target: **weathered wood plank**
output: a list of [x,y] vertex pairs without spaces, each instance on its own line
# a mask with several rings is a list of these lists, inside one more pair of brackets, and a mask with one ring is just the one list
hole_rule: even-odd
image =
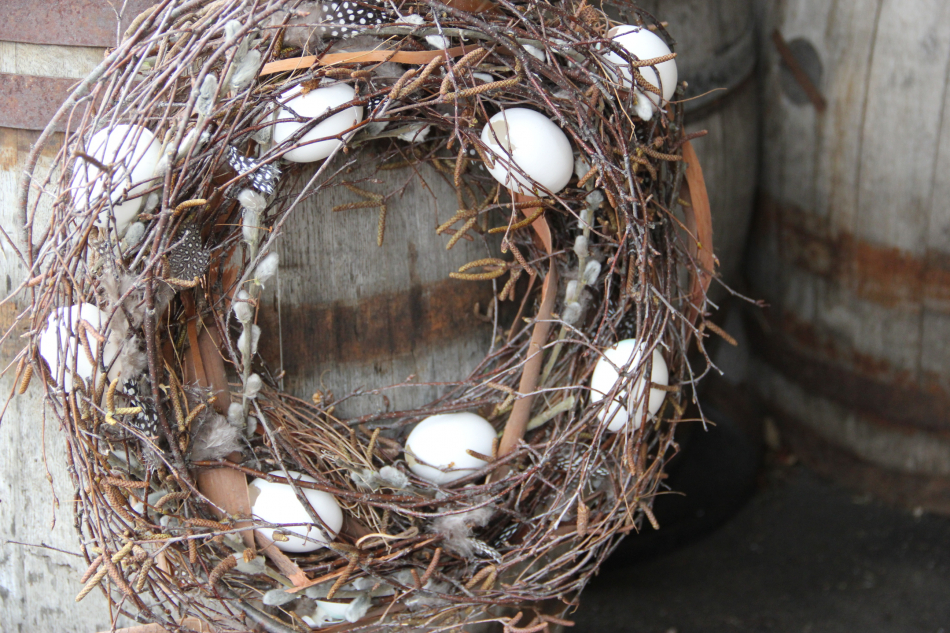
[[929,215],[928,204],[935,177],[938,135],[943,109],[946,80],[950,59],[950,5],[940,0],[919,0],[910,7],[904,2],[890,0],[884,2],[879,21],[871,70],[863,131],[863,147],[858,195],[859,214],[854,229],[855,235],[870,242],[887,244],[919,256],[924,253]]
[[945,476],[950,470],[950,451],[931,430],[949,423],[942,412],[923,420],[870,409],[849,385],[875,385],[874,397],[893,402],[902,394],[919,392],[939,403],[950,400],[950,351],[945,342],[950,333],[950,266],[947,259],[950,216],[945,200],[950,192],[950,135],[946,122],[950,68],[950,7],[935,0],[875,0],[843,1],[791,0],[768,5],[765,30],[778,26],[787,40],[808,39],[818,53],[824,70],[820,86],[830,107],[819,116],[810,105],[793,103],[783,91],[777,55],[767,46],[764,66],[765,108],[762,231],[755,235],[751,268],[755,290],[772,304],[773,333],[768,340],[795,350],[804,358],[836,368],[838,393],[813,394],[789,388],[815,379],[807,367],[773,365],[783,378],[755,372],[769,400],[780,410],[815,429],[825,439],[885,468]]
[[[74,553],[80,549],[73,523],[72,509],[73,487],[66,467],[65,440],[55,421],[45,424],[39,382],[35,380],[28,394],[15,397],[0,427],[0,600],[0,630],[62,631],[80,633],[109,628],[110,616],[105,599],[99,591],[94,591],[77,605],[73,601],[81,586],[78,581],[86,566],[82,558],[44,548],[10,543],[44,544]],[[79,78],[91,71],[102,59],[102,49],[40,45],[0,42],[0,73]],[[0,223],[10,234],[15,221],[13,211],[18,177],[38,133],[0,127]],[[26,274],[11,252],[8,243],[0,243],[0,289],[6,295]],[[22,306],[22,300],[0,308],[0,324],[5,332]],[[15,337],[0,348],[0,364],[7,365],[23,341]],[[53,155],[52,145],[41,159],[37,173],[46,173]],[[12,373],[0,380],[0,393],[5,400],[12,386]],[[47,467],[52,480],[47,481]]]
[[[491,252],[481,240],[459,242],[447,252],[448,233],[437,237],[434,228],[454,215],[458,207],[452,181],[430,167],[419,168],[421,179],[408,169],[375,173],[374,154],[363,152],[348,179],[359,181],[360,188],[387,195],[409,182],[404,191],[389,200],[383,246],[377,247],[378,208],[331,212],[334,206],[360,200],[360,196],[341,186],[331,187],[305,202],[288,223],[278,247],[281,255],[281,317],[286,388],[307,399],[316,391],[330,389],[337,398],[357,388],[371,389],[401,383],[414,374],[417,382],[449,382],[464,379],[489,350],[492,328],[475,317],[474,305],[477,300],[484,312],[492,295],[491,284],[450,280],[448,275],[467,262],[498,254],[497,239]],[[425,404],[444,389],[433,387],[408,387],[385,393],[393,409],[403,409]],[[268,358],[276,361],[276,307],[272,297],[264,315],[265,331],[261,346]],[[385,406],[382,396],[361,398],[344,404],[339,411],[345,415],[361,415]]]

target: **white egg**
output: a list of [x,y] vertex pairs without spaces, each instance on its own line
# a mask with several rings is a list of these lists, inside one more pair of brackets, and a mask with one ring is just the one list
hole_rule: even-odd
[[406,441],[406,459],[410,468],[418,477],[439,485],[446,484],[467,476],[476,470],[485,466],[486,462],[467,453],[469,449],[486,456],[491,455],[496,432],[489,422],[477,414],[466,412],[433,415],[423,420],[412,431]]
[[[644,346],[633,339],[627,339],[619,342],[604,352],[604,356],[599,359],[595,366],[591,379],[591,403],[599,402],[612,390],[620,377],[614,366],[623,369],[626,365],[628,372],[636,371]],[[603,408],[599,414],[600,421],[609,420],[608,431],[615,432],[621,430],[628,422],[627,402],[631,400],[638,405],[633,417],[632,426],[634,430],[638,429],[643,416],[643,405],[640,401],[643,396],[645,381],[642,375],[630,391],[621,390],[611,404]],[[669,386],[668,366],[658,350],[654,349],[652,355],[652,364],[651,383]],[[655,415],[662,405],[666,394],[663,390],[651,388],[647,404],[648,417]],[[641,373],[645,373],[645,367]]]
[[[619,25],[608,31],[608,36],[617,44],[640,60],[653,59],[668,55],[672,52],[662,38],[643,26]],[[674,95],[678,78],[677,66],[675,60],[669,60],[655,65],[660,77],[652,67],[642,67],[638,70],[648,83],[661,90],[663,101],[669,101]],[[620,83],[628,88],[634,84],[629,64],[616,52],[608,52],[604,58],[621,68]],[[650,103],[646,105],[643,112],[638,111],[642,118],[649,118],[652,114],[653,108],[661,105],[658,95],[650,92],[645,93],[637,89],[638,97],[646,96]],[[647,116],[643,117],[644,112]]]
[[[288,541],[275,541],[276,548],[286,552],[297,553],[311,552],[325,546],[328,542],[333,540],[342,527],[343,519],[342,511],[336,499],[328,493],[316,490],[300,488],[313,509],[330,530],[329,537],[324,525],[315,526],[308,511],[300,502],[289,484],[271,482],[258,478],[251,482],[248,486],[253,516],[263,521],[277,525],[287,525],[280,531],[288,536]],[[315,483],[312,477],[293,471],[287,471],[294,480]],[[257,528],[265,536],[273,540],[275,528]],[[277,470],[268,474],[283,477],[283,471]],[[308,539],[299,538],[292,533]]]
[[[85,150],[87,154],[113,169],[111,176],[83,158],[76,158],[71,183],[73,200],[79,210],[96,205],[108,185],[113,206],[117,231],[120,236],[139,212],[144,199],[141,194],[152,184],[161,155],[161,145],[148,129],[137,125],[120,124],[100,131],[92,136]],[[109,208],[100,213],[97,224],[104,227],[109,221]]]
[[[285,104],[278,114],[278,120],[285,120],[276,124],[274,128],[274,144],[282,144],[299,131],[307,123],[285,119],[295,119],[295,114],[307,119],[313,119],[354,99],[357,96],[353,87],[340,81],[311,90],[306,94],[301,94],[303,88],[298,85],[282,94],[281,101]],[[363,106],[353,106],[331,116],[314,127],[295,143],[299,145],[282,156],[289,161],[304,163],[319,161],[326,158],[354,133],[342,134],[362,120],[363,114]]]
[[567,185],[573,172],[574,160],[570,142],[565,134],[551,119],[536,111],[523,108],[512,108],[500,112],[493,116],[485,126],[481,134],[481,140],[493,153],[494,167],[488,171],[498,181],[517,193],[530,194],[540,197],[545,190],[555,194]]
[[[75,362],[75,373],[89,384],[95,374],[95,368],[78,337],[80,321],[84,321],[94,329],[96,333],[103,335],[109,316],[93,304],[81,303],[54,311],[49,317],[40,338],[39,351],[48,364],[54,379],[58,379],[61,367],[65,366],[63,388],[67,393],[73,390],[73,371]],[[120,343],[114,333],[110,332],[104,344],[100,344],[96,337],[87,330],[85,336],[95,360],[99,360],[99,353],[105,366],[109,366],[119,353]],[[117,369],[113,367],[109,374],[110,381],[116,377]]]

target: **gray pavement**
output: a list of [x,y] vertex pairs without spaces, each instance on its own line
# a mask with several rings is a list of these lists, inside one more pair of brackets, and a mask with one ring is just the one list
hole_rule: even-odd
[[885,506],[865,496],[857,496],[815,475],[802,466],[772,466],[761,476],[758,491],[740,511],[714,532],[659,556],[645,559],[641,550],[624,548],[585,591],[573,631],[577,633],[734,633],[745,632],[834,633],[950,633],[950,519]]

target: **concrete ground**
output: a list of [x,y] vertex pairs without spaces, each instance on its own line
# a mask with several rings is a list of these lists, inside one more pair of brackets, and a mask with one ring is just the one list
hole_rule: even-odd
[[655,547],[638,547],[635,540],[626,545],[590,585],[575,616],[575,633],[735,633],[739,632],[840,633],[950,633],[950,519],[885,506],[865,496],[857,496],[813,474],[803,466],[776,465],[771,459],[750,502],[713,532],[657,556]]

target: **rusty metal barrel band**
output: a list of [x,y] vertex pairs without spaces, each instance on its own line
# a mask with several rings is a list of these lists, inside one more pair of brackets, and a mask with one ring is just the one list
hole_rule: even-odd
[[757,57],[754,28],[750,28],[739,38],[709,60],[693,68],[683,68],[683,78],[687,83],[684,108],[686,112],[693,115],[692,123],[702,119],[707,114],[715,110],[716,106],[753,76]]
[[860,373],[859,368],[847,363],[824,357],[819,350],[807,348],[787,335],[787,331],[798,329],[802,324],[790,324],[787,313],[782,321],[770,317],[767,328],[760,319],[747,318],[748,330],[753,346],[764,360],[786,378],[812,393],[861,414],[874,421],[911,430],[934,432],[950,432],[950,398],[947,394],[910,385],[884,381]]
[[906,252],[892,246],[870,243],[833,227],[827,217],[777,200],[766,194],[760,194],[758,202],[759,215],[757,231],[761,234],[774,233],[783,247],[776,254],[793,269],[851,288],[858,298],[888,307],[914,306],[923,298],[929,310],[950,313],[950,256],[932,250],[923,255]]
[[0,93],[0,127],[31,130],[43,130],[70,93],[79,80],[68,78],[42,77],[24,75],[0,73],[0,85],[3,89]]
[[131,0],[127,2],[118,28],[115,6],[121,6],[122,2],[112,3],[103,0],[1,0],[0,5],[0,41],[68,46],[83,46],[104,47],[115,46],[117,38],[140,13],[154,4],[154,0]]
[[901,472],[884,468],[860,458],[848,449],[830,442],[798,420],[772,410],[771,415],[778,421],[783,439],[795,454],[821,475],[840,481],[850,488],[869,491],[886,502],[907,507],[921,507],[933,512],[950,515],[950,478],[925,474]]

